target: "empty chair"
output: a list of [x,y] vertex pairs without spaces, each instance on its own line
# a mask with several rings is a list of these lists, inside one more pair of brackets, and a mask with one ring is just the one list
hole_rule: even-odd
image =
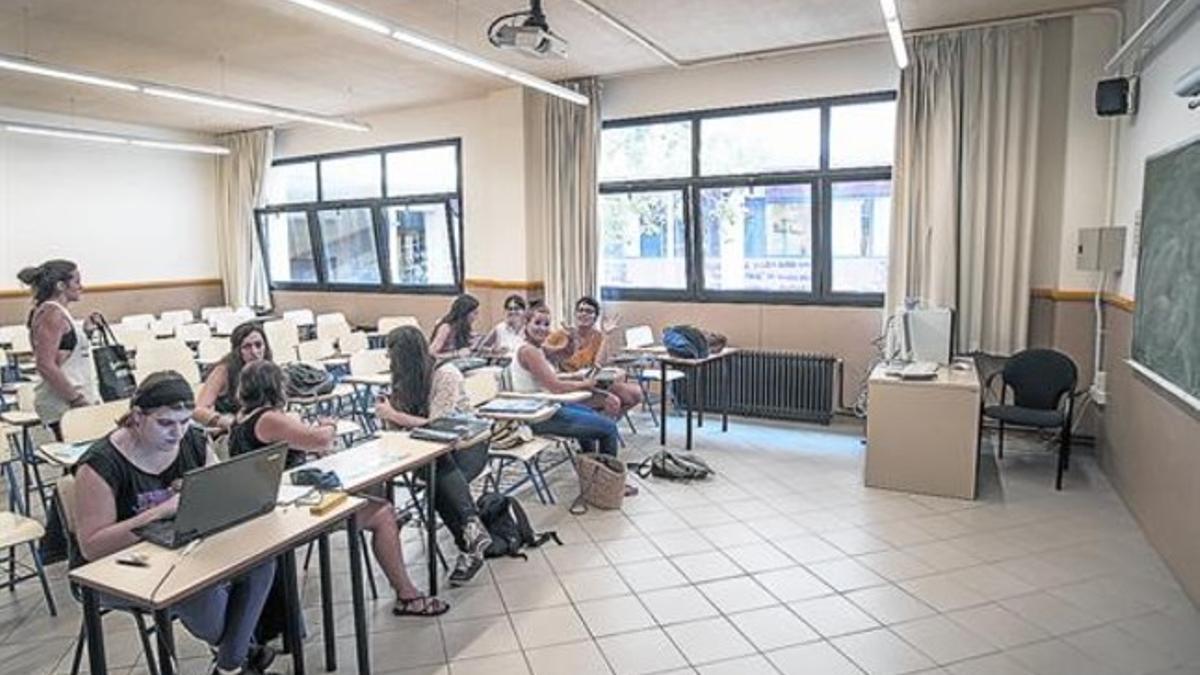
[[214,334],[227,336],[231,334],[235,328],[245,322],[253,320],[232,312],[215,315],[213,330]]
[[146,330],[151,330],[155,318],[150,314],[136,314],[124,316],[119,323],[134,328],[140,328]]
[[[58,616],[53,596],[42,565],[38,544],[45,533],[41,523],[20,513],[5,510],[0,512],[0,549],[7,549],[7,581],[0,581],[0,588],[7,588],[12,592],[18,583],[36,578],[40,581],[43,593],[51,616]],[[19,461],[13,456],[10,447],[0,448],[0,459],[6,479],[6,492],[11,495],[18,494],[20,489],[11,463]],[[18,549],[27,547],[32,566],[18,559]],[[11,499],[10,504],[17,506],[22,506]]]
[[367,334],[359,331],[353,331],[339,337],[337,341],[338,352],[343,355],[350,355],[367,349],[369,347]]
[[177,326],[175,330],[175,336],[179,339],[189,342],[198,342],[211,336],[211,330],[207,323],[188,323]]
[[131,325],[127,325],[123,323],[110,325],[114,336],[119,343],[127,347],[135,349],[139,349],[143,344],[156,341],[155,335],[151,330]]
[[219,360],[229,351],[229,341],[225,339],[216,337],[207,337],[200,340],[197,347],[197,357],[202,361],[211,363]]
[[263,332],[277,362],[283,364],[295,359],[296,347],[300,344],[297,326],[288,320],[276,320],[263,323]]
[[212,324],[212,319],[215,315],[234,312],[232,308],[228,306],[217,306],[215,307],[207,307],[201,308],[200,313],[201,321]]
[[151,321],[150,332],[157,338],[170,337],[174,335],[175,327],[173,324],[160,320]]
[[481,368],[472,371],[464,376],[464,389],[472,408],[477,407],[496,397],[500,391],[499,369],[494,368]]
[[367,349],[350,354],[350,371],[352,375],[373,375],[389,371],[389,357],[386,349]]
[[243,306],[238,308],[234,312],[235,315],[247,320],[253,319],[257,318],[257,314],[252,308]]
[[178,372],[190,383],[200,382],[200,373],[191,349],[181,340],[172,337],[172,339],[158,340],[141,345],[135,358],[135,378],[139,383],[152,373],[163,370],[173,370]]
[[377,325],[377,331],[379,334],[386,335],[396,328],[406,326],[411,326],[420,327],[418,319],[413,316],[386,316],[378,318]]
[[16,324],[0,327],[0,343],[7,344],[9,352],[28,352],[32,350],[28,328],[22,324]]
[[283,312],[283,319],[290,321],[299,327],[312,326],[316,323],[314,313],[309,309],[296,309]]
[[[1001,378],[1000,404],[983,407],[983,415],[995,419],[1000,423],[996,457],[1003,458],[1003,444],[1005,425],[1009,424],[1040,429],[1060,429],[1055,487],[1061,491],[1063,473],[1069,468],[1070,440],[1077,373],[1076,365],[1067,355],[1052,349],[1028,349],[1015,354],[1007,360],[1002,370],[993,373],[986,380],[985,391],[990,389],[995,378]],[[1010,389],[1013,394],[1013,404],[1007,404],[1007,394]]]
[[194,313],[190,310],[183,309],[179,310],[170,310],[162,312],[160,316],[160,321],[173,327],[177,327],[194,321]]
[[332,339],[335,343],[343,336],[352,332],[350,326],[341,312],[332,313],[319,315],[316,317],[317,337]]
[[130,403],[128,399],[120,399],[95,405],[73,408],[65,412],[61,421],[61,428],[64,442],[75,443],[98,439],[115,429],[117,420],[128,411]]
[[641,325],[631,327],[625,330],[625,347],[631,349],[637,349],[651,346],[654,342],[654,338],[652,330],[649,325]]
[[332,357],[336,355],[336,351],[333,342],[327,339],[318,339],[298,343],[296,347],[297,354],[300,361],[309,362],[318,362],[324,359]]

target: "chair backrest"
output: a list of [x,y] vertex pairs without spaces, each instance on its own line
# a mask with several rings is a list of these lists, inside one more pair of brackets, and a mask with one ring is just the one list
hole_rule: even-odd
[[388,371],[390,366],[386,349],[367,349],[350,354],[350,371],[352,375],[373,375]]
[[194,321],[194,315],[192,311],[188,309],[182,309],[178,310],[170,310],[162,312],[160,316],[160,321],[171,326],[175,327],[190,323]]
[[195,361],[195,356],[185,342],[177,338],[150,341],[140,346],[135,359],[135,378],[139,383],[153,372],[164,370],[175,370],[190,383],[200,382],[199,369]]
[[234,310],[234,314],[244,319],[248,320],[257,318],[257,313],[251,308],[242,306]]
[[154,333],[151,330],[134,325],[129,325],[120,323],[111,325],[113,335],[119,343],[127,347],[131,347],[135,349],[140,349],[141,345],[157,340]]
[[315,362],[328,357],[334,356],[336,353],[334,345],[332,341],[325,339],[318,338],[318,339],[298,343],[297,352],[300,361]]
[[308,309],[296,309],[283,312],[283,319],[291,322],[299,327],[315,325],[315,318],[312,310]]
[[337,341],[338,352],[344,355],[353,354],[368,349],[369,345],[368,339],[365,333],[358,331],[353,331],[339,337]]
[[71,443],[98,439],[114,429],[117,420],[129,410],[129,399],[119,399],[101,404],[68,409],[61,418],[61,430],[64,442]]
[[318,338],[327,338],[332,340],[336,343],[341,337],[352,332],[350,327],[344,316],[340,311],[335,313],[318,315],[316,318],[317,325],[316,332]]
[[35,408],[35,398],[36,396],[35,383],[29,382],[18,384],[16,390],[17,410],[25,412],[34,412]]
[[228,340],[222,338],[212,337],[206,337],[199,340],[198,349],[198,357],[206,360],[214,360],[219,359],[226,354],[229,348]]
[[1052,349],[1028,349],[1015,354],[1007,360],[1003,368],[1003,382],[1013,390],[1015,406],[1048,410],[1057,408],[1063,395],[1073,392],[1077,382],[1077,367],[1067,355]]
[[654,342],[654,337],[652,329],[647,325],[641,325],[628,328],[625,331],[625,344],[626,348],[641,348],[651,346]]
[[124,316],[121,320],[120,323],[130,327],[139,328],[147,330],[151,330],[152,325],[155,320],[152,314],[136,314]]
[[500,390],[499,369],[485,368],[472,371],[465,376],[464,388],[472,407],[476,407],[496,397]]
[[275,320],[263,323],[263,332],[271,348],[273,353],[293,351],[299,343],[298,327],[290,321],[284,320]]
[[31,351],[31,342],[28,328],[22,324],[14,324],[0,327],[0,342],[9,343],[11,351]]
[[214,307],[205,307],[200,309],[200,316],[201,320],[208,323],[212,324],[212,319],[215,315],[234,312],[232,308],[228,306],[218,306]]
[[62,523],[66,534],[74,535],[76,531],[77,517],[77,500],[75,478],[70,473],[66,473],[56,481],[56,489],[58,501],[61,511]]
[[213,326],[215,334],[224,335],[230,335],[239,325],[253,319],[239,315],[235,313],[230,312],[214,315],[213,320],[214,324]]
[[385,316],[379,318],[377,322],[377,332],[381,334],[386,335],[396,328],[404,326],[414,326],[420,329],[420,324],[418,320],[415,316]]
[[169,322],[161,320],[155,320],[151,322],[150,330],[156,338],[169,337],[173,336],[175,331],[175,325]]
[[175,329],[175,336],[180,339],[186,342],[198,342],[211,336],[211,331],[209,325],[205,323],[188,323],[179,325]]
[[315,317],[315,321],[318,326],[325,324],[333,324],[338,323],[348,325],[348,322],[343,312],[331,312],[318,315]]

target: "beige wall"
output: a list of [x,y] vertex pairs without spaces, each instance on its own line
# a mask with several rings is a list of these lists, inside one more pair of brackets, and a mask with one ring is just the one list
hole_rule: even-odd
[[[190,309],[197,314],[202,307],[224,305],[222,283],[215,278],[139,285],[121,285],[85,287],[82,300],[70,308],[77,319],[97,310],[112,322],[119,321],[122,316],[133,314],[152,313],[157,315],[166,310]],[[31,304],[31,297],[25,293],[3,292],[0,296],[0,325],[25,323]]]

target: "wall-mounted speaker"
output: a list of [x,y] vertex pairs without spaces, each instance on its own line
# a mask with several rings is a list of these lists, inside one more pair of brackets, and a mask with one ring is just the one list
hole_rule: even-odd
[[1097,115],[1104,117],[1126,115],[1135,113],[1137,104],[1137,77],[1119,77],[1102,80],[1097,83],[1095,95],[1095,106]]

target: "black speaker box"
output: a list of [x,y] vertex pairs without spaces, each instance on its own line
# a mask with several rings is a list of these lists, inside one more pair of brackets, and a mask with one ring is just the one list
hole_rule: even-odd
[[1098,81],[1094,98],[1097,115],[1104,117],[1126,115],[1135,112],[1136,102],[1136,79],[1121,77]]

